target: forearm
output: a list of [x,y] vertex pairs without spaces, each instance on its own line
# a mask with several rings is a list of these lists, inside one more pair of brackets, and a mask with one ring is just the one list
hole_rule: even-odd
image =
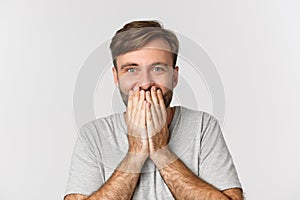
[[133,194],[140,175],[141,170],[146,159],[144,156],[138,156],[130,154],[127,154],[123,160],[106,183],[96,192],[90,196],[87,200],[126,200],[131,199]]
[[174,159],[175,155],[167,148],[158,152],[152,157],[153,162],[158,166],[160,173],[173,195],[177,199],[186,199],[190,200],[194,199],[201,200],[209,200],[213,199],[222,200],[230,200],[227,196],[208,183],[202,180],[186,167],[183,162],[179,159]]

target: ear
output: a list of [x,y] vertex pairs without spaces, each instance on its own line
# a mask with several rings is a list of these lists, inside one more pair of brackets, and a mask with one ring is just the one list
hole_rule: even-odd
[[117,88],[118,86],[119,88],[119,82],[117,69],[113,66],[112,68],[114,80],[114,82]]
[[173,74],[173,87],[174,89],[177,85],[178,81],[178,74],[179,68],[177,65],[174,69]]

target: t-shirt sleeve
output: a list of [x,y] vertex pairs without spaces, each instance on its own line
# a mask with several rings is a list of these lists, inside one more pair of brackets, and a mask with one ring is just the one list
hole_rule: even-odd
[[75,145],[72,157],[71,164],[69,172],[69,177],[65,193],[65,195],[72,194],[80,194],[89,196],[94,192],[98,190],[103,183],[102,175],[101,171],[101,165],[98,165],[99,162],[93,150],[88,134],[91,132],[83,127],[81,129]]
[[237,188],[235,187],[241,188],[241,184],[239,180],[238,175],[231,156],[224,139],[221,129],[217,120],[213,118],[208,125],[204,131],[203,129],[203,134],[201,140],[200,166],[200,177],[204,180],[213,185],[220,190],[223,190],[231,188]]

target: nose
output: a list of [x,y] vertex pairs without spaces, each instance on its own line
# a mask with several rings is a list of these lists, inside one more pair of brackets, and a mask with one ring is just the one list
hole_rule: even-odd
[[140,89],[147,91],[147,90],[151,88],[152,85],[154,85],[154,83],[152,79],[151,74],[147,72],[146,72],[142,73],[142,74],[140,78],[139,85]]

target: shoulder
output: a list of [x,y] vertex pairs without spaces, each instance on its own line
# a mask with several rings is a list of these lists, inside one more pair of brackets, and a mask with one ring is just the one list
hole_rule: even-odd
[[113,114],[103,117],[88,121],[89,122],[84,123],[81,127],[81,129],[85,129],[101,125],[103,126],[103,125],[112,123],[116,121],[120,118],[121,113],[117,113]]
[[80,127],[79,132],[79,137],[83,137],[87,139],[94,139],[99,138],[101,134],[103,136],[107,135],[111,135],[111,133],[120,132],[124,132],[124,128],[123,115],[122,113],[117,113],[107,116],[103,117],[92,120],[87,122]]
[[211,124],[218,123],[218,120],[211,114],[205,111],[196,110],[192,109],[182,106],[177,106],[176,109],[178,109],[180,114],[180,118],[182,118],[188,120],[189,122],[194,121],[199,124],[199,123],[203,126],[207,126]]

